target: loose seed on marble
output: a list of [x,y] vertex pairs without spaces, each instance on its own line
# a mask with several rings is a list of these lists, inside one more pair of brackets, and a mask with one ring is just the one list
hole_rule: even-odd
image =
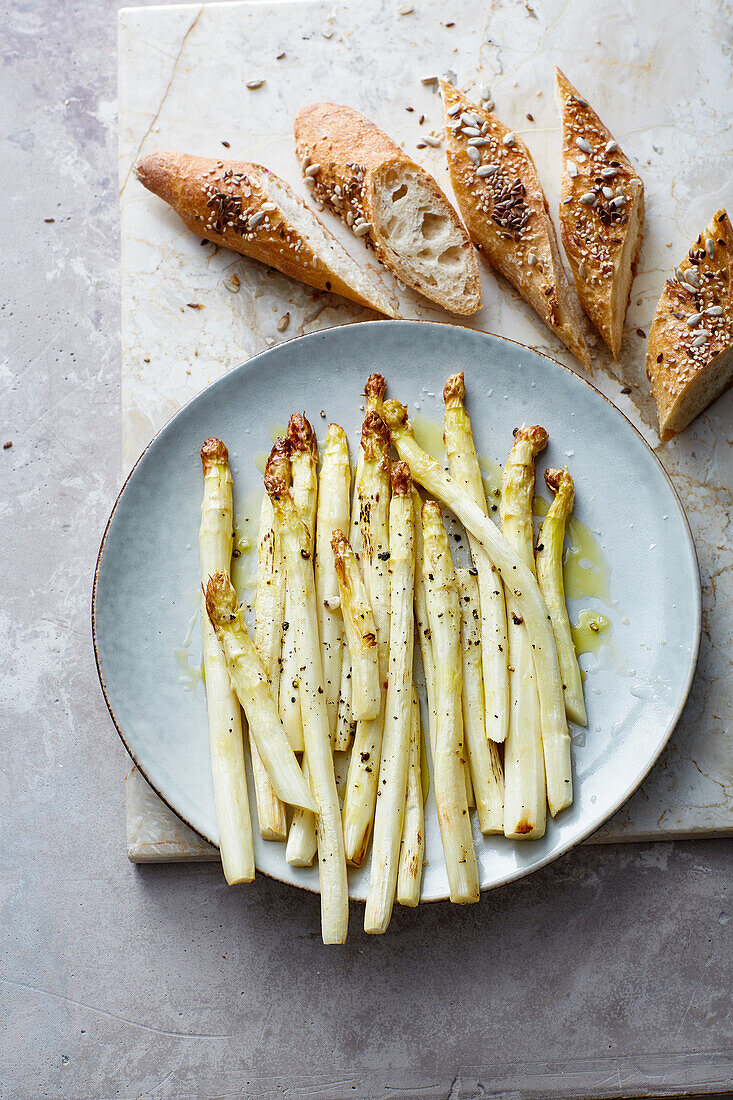
[[264,79],[254,79],[246,82],[246,87],[250,90],[254,90],[258,89],[264,85],[265,81]]

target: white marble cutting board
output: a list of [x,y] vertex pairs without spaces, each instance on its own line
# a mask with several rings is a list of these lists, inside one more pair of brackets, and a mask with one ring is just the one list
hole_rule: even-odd
[[[211,156],[261,160],[305,194],[292,150],[291,121],[300,105],[318,98],[346,102],[374,119],[447,186],[443,148],[416,149],[423,134],[441,135],[440,97],[422,78],[450,72],[468,94],[489,83],[498,113],[529,144],[553,209],[558,194],[559,124],[553,97],[553,65],[559,65],[600,113],[644,177],[647,203],[646,236],[627,321],[621,362],[614,367],[602,346],[595,345],[593,381],[636,425],[668,468],[683,501],[696,539],[703,586],[703,635],[698,671],[687,707],[667,749],[641,789],[594,838],[599,842],[713,835],[733,831],[733,716],[731,703],[732,583],[729,525],[732,479],[733,394],[728,393],[678,440],[660,445],[644,372],[644,337],[665,277],[719,204],[733,208],[730,93],[731,27],[716,0],[639,1],[630,8],[612,0],[497,0],[489,5],[469,0],[417,0],[411,5],[391,0],[354,0],[350,3],[299,0],[123,9],[119,17],[119,113],[123,311],[122,332],[123,445],[126,470],[169,415],[222,373],[275,343],[313,330],[368,318],[370,312],[298,284],[245,258],[201,244],[185,231],[175,215],[140,186],[130,172],[138,153],[167,147]],[[128,853],[131,859],[213,858],[216,852],[185,828],[134,771],[127,781]],[[483,268],[484,309],[467,323],[545,350],[580,373],[581,369],[512,290]],[[446,315],[409,292],[401,296],[404,316],[448,320]],[[356,258],[373,265],[373,259],[328,213],[323,216]],[[260,89],[248,90],[245,82],[264,79]]]

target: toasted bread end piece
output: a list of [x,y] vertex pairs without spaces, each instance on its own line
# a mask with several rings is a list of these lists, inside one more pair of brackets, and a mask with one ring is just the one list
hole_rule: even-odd
[[672,279],[668,279],[654,315],[647,347],[647,372],[658,414],[660,435],[663,441],[668,441],[683,430],[733,383],[733,234],[726,211],[720,208],[688,252]]

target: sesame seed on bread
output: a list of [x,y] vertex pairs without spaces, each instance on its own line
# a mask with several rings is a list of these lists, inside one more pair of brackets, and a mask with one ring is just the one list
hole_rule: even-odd
[[612,135],[586,100],[582,98],[560,70],[556,69],[557,91],[562,113],[562,163],[560,215],[561,239],[570,264],[581,305],[611,351],[614,359],[618,359],[633,277],[643,237],[644,193],[642,181]]
[[680,432],[733,382],[733,233],[726,210],[719,209],[691,247],[672,278],[668,278],[653,318],[648,340],[646,368],[658,414],[661,439],[667,441]]
[[566,277],[546,200],[531,155],[522,141],[492,113],[476,105],[448,82],[440,81],[445,113],[448,168],[454,193],[471,239],[493,267],[513,285],[544,322],[585,366],[591,365],[583,333],[583,318]]

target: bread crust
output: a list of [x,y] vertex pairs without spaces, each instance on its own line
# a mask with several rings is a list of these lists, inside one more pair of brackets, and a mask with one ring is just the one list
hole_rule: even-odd
[[[140,157],[134,168],[136,176],[145,187],[168,203],[179,215],[188,229],[198,236],[273,267],[290,277],[323,291],[329,291],[390,316],[397,316],[380,287],[373,299],[367,298],[337,275],[312,248],[268,193],[268,182],[273,180],[290,191],[292,199],[315,217],[286,183],[265,167],[248,162],[219,160],[174,152],[153,152]],[[324,234],[330,238],[328,230],[321,225]]]
[[[320,101],[304,107],[297,114],[294,124],[296,154],[305,175],[310,169],[314,194],[353,230],[362,222],[369,228],[359,234],[366,245],[371,246],[382,263],[400,280],[407,283],[429,299],[454,312],[466,315],[476,312],[481,303],[481,288],[477,259],[468,235],[456,212],[434,179],[371,121],[349,107]],[[456,231],[463,239],[469,288],[461,306],[449,305],[443,296],[418,277],[399,267],[379,225],[375,223],[375,194],[389,170],[404,167],[419,175],[437,204],[452,222]]]
[[660,435],[664,442],[680,432],[730,385],[733,378],[733,233],[726,210],[720,208],[693,244],[672,278],[667,279],[653,318],[647,346],[646,369],[658,414]]
[[[562,151],[560,221],[562,243],[570,264],[580,304],[617,361],[623,335],[623,326],[643,237],[644,191],[642,180],[605,125],[560,70],[556,69],[557,91],[562,113]],[[592,152],[579,146],[578,142],[587,143]],[[569,162],[575,167],[576,175],[570,175]],[[594,195],[592,205],[582,200]]]
[[[471,239],[495,269],[511,283],[545,323],[586,367],[590,367],[590,357],[583,333],[583,319],[566,277],[547,203],[530,153],[522,141],[492,113],[478,106],[447,82],[440,81],[446,115],[447,162],[453,190]],[[465,113],[480,120],[483,133],[484,146],[476,147],[481,164],[471,160],[465,126],[456,126]],[[478,168],[497,165],[497,171],[484,177],[477,175]]]

